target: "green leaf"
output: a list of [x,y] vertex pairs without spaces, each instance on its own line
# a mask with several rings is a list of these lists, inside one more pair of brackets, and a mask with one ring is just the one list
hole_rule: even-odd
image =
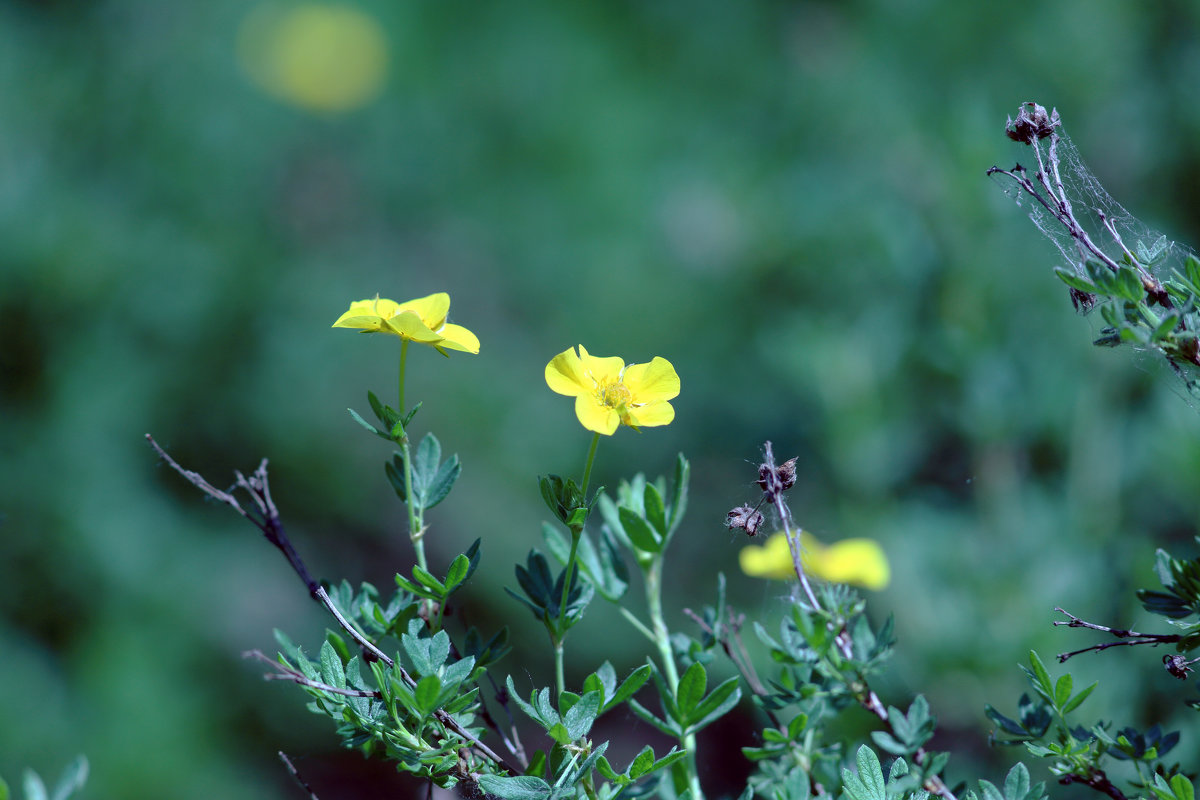
[[461,584],[465,579],[469,572],[471,564],[470,560],[466,555],[460,554],[450,564],[444,584],[447,595]]
[[413,565],[412,569],[413,577],[421,584],[430,589],[435,591],[440,595],[444,597],[447,592],[445,584],[425,569],[418,565]]
[[1189,254],[1185,261],[1185,267],[1187,278],[1195,285],[1200,287],[1200,260],[1194,254]]
[[1054,704],[1056,708],[1062,709],[1069,700],[1072,692],[1073,686],[1072,678],[1070,673],[1064,673],[1058,680],[1055,685],[1054,692]]
[[1005,800],[1005,797],[995,785],[985,779],[979,779],[978,782],[982,795],[982,800]]
[[1034,678],[1035,682],[1034,689],[1039,688],[1049,702],[1053,700],[1053,687],[1048,672],[1036,651],[1031,650],[1029,657],[1032,670],[1029,674]]
[[23,790],[25,800],[49,800],[46,788],[42,780],[38,774],[32,770],[26,769],[23,775]]
[[341,689],[346,688],[346,682],[341,659],[328,638],[322,645],[319,658],[322,683]]
[[630,699],[627,704],[631,711],[642,720],[664,733],[670,736],[677,738],[683,735],[683,729],[676,723],[669,722],[659,718],[635,700]]
[[480,788],[486,792],[508,800],[548,800],[552,793],[552,787],[545,781],[534,776],[517,776],[513,777],[488,775],[479,775],[478,781]]
[[432,478],[428,487],[424,508],[429,509],[434,507],[444,500],[461,474],[461,465],[456,453],[443,463]]
[[436,674],[427,674],[419,680],[414,692],[414,696],[419,716],[423,718],[432,713],[439,705],[439,699],[442,689],[442,683]]
[[916,748],[911,748],[888,732],[884,731],[872,731],[870,735],[873,741],[881,748],[889,753],[899,756],[912,752]]
[[395,452],[391,461],[385,462],[385,473],[396,494],[402,501],[407,503],[407,489],[404,477],[404,461],[401,453]]
[[688,504],[688,486],[690,478],[690,464],[681,452],[677,456],[674,478],[673,495],[669,512],[670,518],[668,530],[668,537],[673,534],[682,520]]
[[639,550],[650,553],[657,553],[662,551],[662,543],[646,520],[641,517],[631,510],[623,506],[618,508],[618,512],[622,527],[635,547]]
[[370,432],[382,438],[386,439],[390,438],[387,433],[379,430],[369,423],[352,408],[347,408],[347,410],[355,421]]
[[591,728],[600,711],[603,700],[602,691],[592,691],[584,694],[563,716],[563,722],[572,741],[577,741],[583,738]]
[[1090,282],[1063,268],[1056,268],[1055,273],[1066,285],[1079,291],[1091,294],[1097,294],[1097,287]]
[[679,710],[679,721],[685,725],[689,723],[693,712],[704,697],[707,683],[707,676],[704,666],[698,662],[693,662],[679,680],[676,696],[676,703]]
[[858,769],[857,774],[850,772],[847,768],[842,770],[844,792],[853,800],[886,800],[885,784],[879,760],[873,751],[865,745],[861,745],[857,752],[856,760]]
[[655,485],[647,482],[644,492],[644,502],[645,518],[656,531],[660,539],[665,540],[668,530],[665,505],[661,494]]
[[1192,783],[1184,774],[1177,774],[1170,779],[1170,786],[1176,798],[1180,800],[1194,800],[1194,788]]
[[1180,320],[1180,315],[1173,313],[1168,313],[1162,320],[1153,331],[1150,337],[1152,341],[1160,341],[1169,337],[1178,325]]
[[1116,291],[1123,298],[1132,302],[1138,302],[1144,298],[1145,291],[1140,278],[1131,267],[1122,267],[1116,274]]
[[640,689],[649,679],[651,672],[651,666],[644,664],[629,675],[621,684],[613,695],[607,699],[602,709],[602,713],[622,703]]
[[1022,762],[1017,762],[1007,774],[1005,782],[1005,797],[1009,800],[1024,800],[1030,792],[1030,778],[1027,767]]
[[690,727],[692,731],[698,731],[730,711],[739,701],[741,697],[740,680],[736,677],[731,677],[719,684],[693,711],[690,721]]

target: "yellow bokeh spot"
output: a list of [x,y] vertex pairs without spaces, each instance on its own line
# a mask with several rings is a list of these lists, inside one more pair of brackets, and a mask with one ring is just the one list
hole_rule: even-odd
[[[809,576],[836,583],[846,583],[880,591],[890,583],[890,565],[884,552],[877,542],[863,538],[845,539],[826,546],[804,530],[801,534],[802,554],[802,566]],[[781,532],[770,535],[763,546],[751,545],[743,548],[739,553],[739,564],[743,572],[751,576],[782,580],[794,579],[796,576],[786,536]]]
[[322,112],[343,112],[361,108],[375,99],[383,88],[388,62],[387,42],[382,28],[374,18],[351,6],[331,3],[301,3],[287,6],[262,4],[246,18],[239,35],[239,58],[244,69],[257,85],[279,99],[304,109]]

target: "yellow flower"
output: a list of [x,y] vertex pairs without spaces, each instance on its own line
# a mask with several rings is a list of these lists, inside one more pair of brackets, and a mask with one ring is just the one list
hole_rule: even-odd
[[[802,554],[802,565],[808,575],[831,582],[852,584],[873,590],[881,590],[888,585],[890,578],[890,567],[882,548],[874,540],[863,538],[845,539],[828,546],[821,543],[803,530],[801,534]],[[763,546],[748,545],[739,552],[739,563],[742,571],[750,576],[777,579],[792,579],[796,577],[785,533],[779,532],[771,535]]]
[[246,19],[239,34],[238,53],[243,68],[260,87],[277,98],[300,108],[323,113],[348,112],[365,106],[378,97],[383,88],[387,72],[388,44],[380,23],[367,13],[339,3],[305,2],[285,7],[274,3],[261,3]]
[[579,344],[577,356],[573,348],[556,355],[546,366],[545,379],[551,391],[576,398],[575,408],[578,419],[587,430],[611,436],[621,423],[634,428],[668,425],[674,419],[674,409],[668,401],[680,393],[680,380],[672,364],[662,357],[655,357],[650,363],[625,365],[619,357],[600,358],[589,355],[583,346]]
[[386,333],[396,335],[402,339],[432,346],[444,355],[447,349],[477,354],[479,350],[479,339],[465,327],[445,322],[451,298],[445,293],[436,293],[429,296],[401,303],[377,297],[352,303],[348,311],[336,320],[332,327],[359,329],[367,333]]

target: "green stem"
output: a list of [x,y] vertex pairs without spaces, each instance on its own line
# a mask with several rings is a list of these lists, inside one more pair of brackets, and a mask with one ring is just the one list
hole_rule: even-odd
[[648,639],[652,642],[657,642],[656,637],[654,633],[631,612],[623,606],[618,606],[619,613],[637,630]]
[[[669,632],[662,613],[661,584],[663,561],[662,553],[654,554],[653,559],[645,571],[647,601],[653,634],[670,688],[673,693],[678,691],[679,678],[669,637]],[[689,786],[692,800],[704,800],[704,795],[699,784],[696,759],[696,738],[694,733],[689,733],[679,739],[681,745],[687,752],[686,764]]]
[[565,618],[568,598],[577,556],[578,544],[582,531],[571,529],[572,540],[571,547],[565,569],[566,571],[560,605],[559,618],[560,631],[565,635]]
[[409,342],[407,339],[402,339],[398,385],[398,410],[402,418],[406,413],[405,400],[405,382],[407,353]]
[[[423,569],[428,569],[423,544],[424,529],[423,520],[423,508],[419,514],[413,505],[412,462],[410,440],[406,427],[400,443],[404,462],[404,472],[405,492],[409,526],[409,537],[414,547],[418,565]],[[399,412],[402,418],[406,415],[405,400],[405,385],[407,354],[409,342],[406,338],[402,340],[398,380],[398,392]]]
[[600,437],[600,433],[595,433],[591,444],[589,450],[583,474],[580,491],[586,503],[586,496],[596,452]]
[[555,659],[555,675],[557,694],[559,697],[565,689],[564,666],[564,637],[559,637],[554,640]]
[[[555,642],[556,678],[560,694],[565,688],[563,673],[563,656],[565,635],[567,630],[566,621],[567,605],[577,558],[578,545],[583,529],[582,524],[578,527],[571,526],[571,547],[565,568],[565,573],[558,617],[558,634]],[[600,436],[597,432],[593,437],[589,450],[582,478],[580,494],[586,504],[587,490]]]
[[412,501],[413,496],[412,465],[411,449],[408,436],[406,432],[401,445],[404,464],[405,495],[408,499],[405,504],[407,509],[409,524],[409,537],[414,547],[418,565],[423,569],[427,569],[423,543],[424,530],[423,519],[423,508],[419,515]]

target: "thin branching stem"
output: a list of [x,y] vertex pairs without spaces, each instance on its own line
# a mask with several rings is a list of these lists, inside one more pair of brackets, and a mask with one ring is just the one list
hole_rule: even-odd
[[[239,515],[253,523],[285,556],[293,569],[305,583],[312,597],[322,604],[338,620],[339,624],[370,656],[378,658],[385,664],[398,670],[404,683],[412,689],[417,683],[406,670],[368,641],[341,613],[321,585],[313,579],[288,538],[276,506],[271,498],[267,470],[267,460],[263,459],[251,479],[247,479],[239,472],[235,472],[237,480],[236,487],[245,489],[255,503],[255,512],[248,512],[232,493],[216,489],[198,473],[184,469],[148,433],[145,438],[162,459],[190,483],[207,495],[233,508]],[[470,743],[473,749],[513,774],[521,773],[444,711],[438,710],[434,713],[440,723]]]
[[1055,627],[1062,626],[1089,629],[1109,634],[1120,641],[1106,642],[1073,651],[1058,654],[1057,658],[1060,663],[1064,663],[1074,656],[1089,652],[1098,652],[1112,647],[1125,646],[1171,644],[1182,640],[1183,634],[1151,634],[1141,633],[1128,629],[1114,628],[1085,621],[1071,614],[1060,607],[1053,609],[1066,616],[1068,620],[1057,620],[1053,623]]

